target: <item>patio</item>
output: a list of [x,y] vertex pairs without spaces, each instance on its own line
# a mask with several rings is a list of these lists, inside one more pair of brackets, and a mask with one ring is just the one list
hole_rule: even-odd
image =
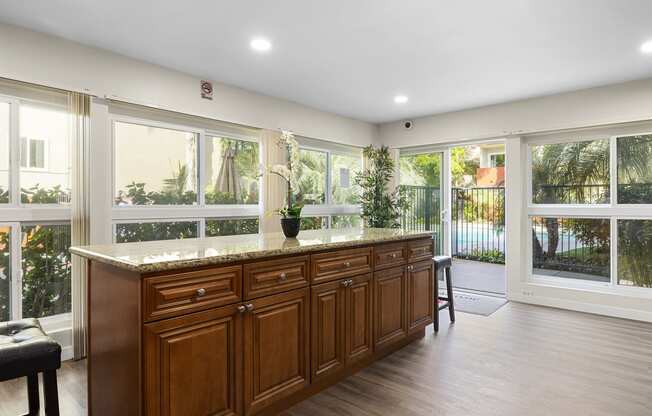
[[485,292],[502,295],[506,294],[505,270],[505,266],[501,264],[495,264],[454,258],[452,270],[454,288]]

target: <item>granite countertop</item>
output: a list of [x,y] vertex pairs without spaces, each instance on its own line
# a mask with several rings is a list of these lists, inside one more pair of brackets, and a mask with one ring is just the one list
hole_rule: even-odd
[[397,229],[367,228],[351,228],[347,229],[336,229],[301,231],[297,238],[286,239],[282,233],[254,234],[192,239],[70,247],[71,253],[85,258],[141,273],[155,272],[253,259],[258,259],[271,256],[295,254],[335,248],[343,248],[375,243],[405,240],[432,236],[432,231],[409,231]]

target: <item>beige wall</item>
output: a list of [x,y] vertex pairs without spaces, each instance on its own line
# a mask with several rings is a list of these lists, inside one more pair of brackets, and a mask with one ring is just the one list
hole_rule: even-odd
[[372,124],[320,111],[292,102],[263,95],[214,82],[215,95],[212,102],[199,97],[199,78],[98,49],[13,26],[0,24],[0,76],[64,89],[87,92],[100,97],[117,98],[141,104],[153,105],[179,112],[256,127],[275,130],[280,128],[293,131],[299,135],[354,145],[365,145],[375,142],[378,128]]
[[382,124],[379,131],[379,142],[394,147],[404,147],[517,135],[530,133],[652,119],[652,79],[647,79],[608,86],[484,107],[473,109],[436,115],[414,119],[413,128],[407,131],[401,122]]

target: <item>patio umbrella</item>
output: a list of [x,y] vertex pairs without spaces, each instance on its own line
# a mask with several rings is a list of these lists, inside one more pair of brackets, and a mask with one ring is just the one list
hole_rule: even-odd
[[216,191],[230,194],[236,201],[241,197],[241,188],[239,175],[236,168],[234,159],[235,157],[235,150],[229,145],[224,151],[221,167],[216,182]]

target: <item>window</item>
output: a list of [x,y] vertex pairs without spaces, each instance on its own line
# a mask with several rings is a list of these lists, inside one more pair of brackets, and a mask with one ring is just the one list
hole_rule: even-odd
[[532,203],[537,204],[608,204],[610,200],[609,147],[609,140],[594,140],[577,142],[537,145],[531,147]]
[[313,230],[324,229],[328,228],[328,217],[319,216],[321,217],[301,217],[300,222],[300,230]]
[[618,250],[618,260],[617,283],[621,285],[643,287],[649,288],[652,287],[652,219],[644,220],[631,220],[618,220],[618,240],[617,244]]
[[9,189],[9,170],[10,156],[9,152],[10,130],[10,103],[0,101],[0,204],[8,203],[10,198]]
[[294,190],[294,199],[298,204],[303,204],[301,229],[344,228],[347,223],[354,224],[359,223],[354,217],[360,218],[359,195],[359,189],[355,182],[355,178],[362,169],[362,152],[359,148],[299,137],[297,140],[300,146],[299,156],[300,162],[297,173],[298,183]]
[[[13,87],[10,92],[27,95],[29,99],[13,96],[0,96],[0,321],[33,317],[41,318],[41,322],[48,330],[53,317],[65,328],[70,318],[71,306],[71,256],[68,250],[71,243],[70,205],[71,191],[71,166],[69,120],[66,94],[35,89],[28,91]],[[2,84],[0,89],[5,90],[6,85]],[[16,164],[10,163],[15,156]]]
[[295,190],[295,196],[297,203],[307,205],[322,204],[326,203],[327,160],[328,154],[325,152],[306,149],[300,149],[300,163],[297,172],[298,183]]
[[362,226],[362,220],[361,215],[358,214],[354,215],[333,215],[331,218],[331,227],[336,229],[343,228],[356,228]]
[[639,136],[619,137],[617,140],[617,159],[618,203],[623,204],[652,204],[652,135],[637,135]]
[[0,322],[9,321],[11,313],[11,289],[10,282],[12,273],[11,268],[11,228],[7,226],[0,226]]
[[71,255],[69,251],[71,239],[71,224],[37,224],[21,226],[22,237],[21,252],[22,274],[22,316],[39,318],[71,312]]
[[20,143],[20,170],[21,202],[27,204],[70,204],[71,192],[71,150],[69,141],[69,118],[67,110],[63,107],[27,102],[22,102],[19,107]]
[[[191,238],[210,236],[257,233],[259,218],[260,153],[258,141],[242,132],[219,133],[208,128],[214,124],[204,120],[182,118],[166,112],[147,111],[137,106],[122,107],[118,105],[111,107],[111,131],[113,135],[113,174],[114,180],[112,217],[114,242],[120,243]],[[153,119],[139,118],[144,114]]]
[[[652,179],[652,134],[611,135],[615,129],[592,130],[596,138],[579,141],[562,138],[542,138],[539,144],[535,138],[530,146],[531,203],[528,207],[530,229],[532,272],[533,278],[556,279],[558,283],[574,281],[574,285],[599,284],[616,291],[633,290],[622,287],[641,288],[652,288]],[[635,127],[620,127],[617,129],[630,130]]]
[[46,141],[42,139],[30,139],[23,137],[21,139],[21,148],[20,152],[21,162],[21,168],[41,169],[45,169],[46,165],[45,159],[46,151]]
[[505,154],[503,153],[497,153],[495,154],[490,154],[490,167],[494,168],[499,167],[504,167],[505,165]]
[[206,229],[205,233],[206,237],[233,235],[244,234],[257,234],[259,231],[259,218],[245,218],[243,219],[210,219],[206,220]]
[[239,140],[223,137],[214,137],[208,136],[206,142],[206,148],[204,160],[207,178],[205,193],[206,204],[258,204],[259,198],[259,148],[258,143],[249,141]]
[[359,191],[354,182],[354,178],[362,170],[362,161],[360,157],[349,155],[331,154],[330,192],[332,204],[357,204]]
[[531,221],[532,225],[532,253],[534,273],[538,275],[606,282],[610,282],[610,221],[606,219],[576,218],[542,217],[532,217]]
[[121,122],[114,122],[114,133],[115,158],[114,167],[115,189],[115,205],[190,205],[197,204],[197,135],[192,132]]
[[190,238],[198,238],[198,223],[193,221],[162,221],[160,222],[144,222],[124,223],[116,224],[116,243],[138,242]]

